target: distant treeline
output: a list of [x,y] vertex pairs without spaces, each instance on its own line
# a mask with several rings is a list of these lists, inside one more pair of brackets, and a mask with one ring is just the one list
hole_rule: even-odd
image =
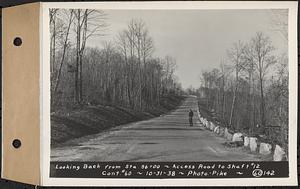
[[245,131],[251,134],[264,133],[272,140],[280,141],[287,149],[288,139],[288,80],[289,76],[288,71],[288,58],[286,54],[275,56],[274,47],[269,37],[259,31],[249,42],[238,42],[234,44],[232,48],[228,50],[227,65],[223,59],[219,67],[208,71],[202,71],[201,80],[202,85],[197,92],[206,102],[207,107],[216,112],[223,123],[234,130],[241,131]]
[[176,67],[176,61],[171,57],[155,58],[152,56],[154,49],[154,43],[149,31],[144,21],[138,19],[134,19],[128,22],[128,26],[118,33],[113,40],[99,45],[99,47],[89,47],[87,45],[90,40],[99,39],[109,32],[109,24],[105,12],[99,10],[79,9],[51,9],[50,14],[51,56],[50,60],[51,64],[51,99],[52,111],[61,109],[80,104],[90,104],[113,105],[123,106],[137,110],[143,110],[158,106],[162,97],[168,95],[181,93],[181,87],[174,74]]

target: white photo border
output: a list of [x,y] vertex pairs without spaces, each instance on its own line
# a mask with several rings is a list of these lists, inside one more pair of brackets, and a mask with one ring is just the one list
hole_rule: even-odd
[[[298,71],[297,48],[297,1],[262,1],[258,2],[240,1],[236,2],[230,1],[214,1],[210,2],[204,1],[200,2],[184,1],[157,1],[155,2],[45,2],[41,3],[40,22],[41,50],[41,66],[40,73],[41,94],[40,98],[41,104],[40,108],[41,116],[41,136],[40,140],[41,144],[40,164],[41,170],[41,185],[44,186],[278,186],[297,185],[297,114],[298,96],[297,92],[298,86]],[[98,178],[94,179],[84,178],[51,178],[50,175],[50,86],[50,49],[49,8],[65,8],[80,9],[84,8],[97,9],[112,9],[116,10],[131,9],[145,10],[158,9],[196,10],[217,9],[289,9],[288,26],[289,81],[289,153],[289,178],[235,178],[207,179],[203,178],[197,179],[133,179]]]

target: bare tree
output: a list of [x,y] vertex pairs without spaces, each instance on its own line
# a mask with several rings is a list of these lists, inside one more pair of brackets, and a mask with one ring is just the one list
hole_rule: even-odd
[[221,101],[221,115],[223,120],[225,120],[226,101],[226,97],[225,90],[227,79],[229,73],[228,70],[229,72],[229,67],[226,65],[225,64],[223,59],[220,64],[220,75],[221,73],[220,77],[221,81],[220,83],[221,87],[220,86],[221,90],[220,88],[222,94]]
[[54,71],[55,60],[56,50],[56,44],[57,28],[56,23],[57,19],[57,15],[58,9],[49,9],[50,26],[51,34],[50,39],[50,56],[52,61],[51,64],[51,72],[53,75]]
[[248,75],[247,75],[249,87],[248,101],[248,113],[249,117],[250,131],[253,131],[250,129],[253,129],[256,123],[255,122],[255,79],[254,75],[256,71],[255,61],[253,56],[254,54],[253,49],[250,44],[247,44],[244,49],[244,53],[245,69]]
[[235,84],[233,97],[230,114],[229,124],[232,128],[233,126],[233,117],[235,106],[236,101],[237,97],[237,93],[239,86],[239,80],[240,74],[243,69],[244,65],[243,64],[243,54],[245,46],[241,41],[238,41],[238,43],[234,43],[233,47],[228,52],[228,56],[232,62],[233,63],[233,67],[235,74]]
[[58,72],[55,83],[54,89],[54,93],[56,93],[59,85],[60,79],[61,74],[63,65],[65,61],[65,56],[68,45],[70,31],[71,25],[73,21],[74,17],[73,12],[73,10],[67,11],[66,9],[64,12],[66,16],[67,17],[68,17],[67,27],[64,33],[65,37],[63,43],[63,47],[62,54],[61,58]]
[[106,28],[108,26],[105,21],[105,14],[104,12],[100,10],[82,9],[76,9],[78,10],[74,10],[75,19],[74,24],[75,33],[76,37],[76,60],[75,79],[74,77],[75,83],[75,101],[78,102],[82,102],[83,98],[83,90],[82,86],[83,80],[82,76],[83,62],[83,58],[84,52],[86,45],[87,40],[92,37],[95,36],[100,36],[104,35],[103,32]]
[[[129,38],[128,40],[127,30],[122,30],[124,31],[119,32],[117,36],[116,41],[117,47],[120,53],[123,55],[126,67],[125,65],[126,70],[125,68],[124,72],[125,71],[125,94],[124,94],[127,98],[127,99],[129,106],[133,108],[134,106],[132,98],[132,86],[131,88],[132,80],[132,67],[131,63],[130,64],[128,60],[128,56],[130,53],[130,47],[131,49]],[[130,60],[131,61],[133,55],[131,55]]]
[[258,72],[259,78],[260,93],[261,101],[261,106],[260,104],[261,112],[261,124],[266,127],[265,106],[264,87],[264,83],[266,75],[270,66],[276,63],[276,59],[275,58],[272,54],[274,48],[269,38],[265,36],[262,32],[257,32],[254,38],[252,38],[251,43],[252,49],[253,47],[252,54],[253,52],[252,57],[255,63],[256,68]]
[[[219,69],[219,74],[214,74],[213,70],[202,72],[201,82],[202,86],[201,88],[203,92],[200,96],[201,101],[206,103],[208,108],[214,108],[219,116],[235,130],[245,132],[246,128],[250,135],[257,134],[265,134],[269,142],[279,144],[288,149],[288,87],[288,59],[286,54],[276,58],[273,54],[274,48],[270,39],[259,31],[245,46],[242,42],[235,43],[232,48],[228,51],[228,56],[233,64],[230,69],[224,69],[227,67],[222,63]],[[266,127],[266,124],[279,127],[267,127],[269,128],[259,127],[254,130],[256,123]],[[218,75],[217,79],[214,75]]]
[[[143,106],[143,96],[148,96],[149,91],[147,89],[146,84],[147,86],[146,79],[146,74],[143,74],[142,71],[146,66],[147,60],[151,55],[153,51],[153,41],[149,34],[148,30],[144,21],[139,19],[132,19],[128,24],[127,29],[119,33],[117,39],[117,43],[120,51],[123,55],[125,59],[125,63],[129,65],[127,72],[127,79],[128,77],[127,86],[128,91],[127,93],[129,101],[133,102],[132,96],[138,98],[135,100],[138,107],[140,110]],[[132,84],[134,81],[134,77],[132,77],[132,74],[137,74],[137,82],[138,88],[134,95],[130,90],[130,85],[133,86]],[[137,71],[135,72],[132,65],[137,61]],[[130,64],[128,61],[128,53],[130,58]],[[129,79],[130,75],[132,79]],[[131,80],[131,82],[128,81]]]
[[154,43],[152,37],[149,36],[149,33],[147,28],[144,28],[143,32],[142,30],[141,43],[141,48],[143,60],[143,63],[146,64],[146,59],[150,56],[152,55],[154,48]]
[[163,76],[164,78],[162,82],[162,95],[169,93],[171,89],[172,90],[173,89],[174,73],[177,67],[175,59],[169,56],[167,56],[162,60],[163,70]]
[[[130,21],[126,29],[119,33],[119,34],[114,42],[104,42],[102,48],[88,47],[88,40],[93,37],[101,37],[107,25],[105,23],[105,13],[87,9],[75,9],[71,10],[62,10],[57,16],[57,20],[62,20],[64,26],[60,41],[60,50],[56,59],[60,61],[56,71],[58,74],[52,83],[57,94],[54,98],[60,102],[53,105],[60,108],[63,102],[69,105],[89,103],[126,107],[137,110],[148,110],[154,109],[160,106],[161,100],[169,95],[175,95],[180,94],[181,87],[174,73],[176,68],[176,63],[175,59],[171,57],[159,58],[153,58],[152,54],[154,50],[154,43],[149,31],[144,21],[136,19]],[[64,90],[59,90],[61,85],[64,85]],[[82,92],[85,92],[84,99]],[[84,89],[83,86],[83,77],[84,79]],[[73,44],[74,48],[71,48]]]

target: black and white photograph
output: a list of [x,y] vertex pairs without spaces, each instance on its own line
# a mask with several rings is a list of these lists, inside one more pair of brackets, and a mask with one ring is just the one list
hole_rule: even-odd
[[[285,162],[287,173],[289,156],[289,80],[289,9],[279,8],[259,9],[110,9],[90,6],[92,8],[49,8],[49,12],[50,88],[50,134],[50,161],[57,163],[50,169],[77,169],[76,163],[93,162],[130,162],[134,163],[145,162],[179,162]],[[50,173],[51,177],[56,177],[55,173]],[[86,167],[98,166],[85,164]],[[60,165],[65,162],[69,164]]]

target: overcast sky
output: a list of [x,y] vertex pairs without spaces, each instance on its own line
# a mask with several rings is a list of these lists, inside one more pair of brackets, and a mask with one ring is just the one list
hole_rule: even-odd
[[167,55],[174,57],[176,59],[178,67],[176,73],[184,88],[191,86],[196,87],[200,87],[199,76],[202,70],[208,70],[215,67],[218,67],[222,58],[226,58],[226,50],[230,48],[234,42],[240,41],[248,41],[257,31],[261,31],[270,37],[274,45],[277,49],[277,53],[287,52],[287,42],[279,31],[273,31],[272,23],[272,19],[276,18],[271,10],[106,10],[107,18],[107,23],[110,25],[107,32],[107,36],[100,38],[88,41],[88,46],[98,46],[101,48],[104,40],[113,40],[118,32],[126,28],[128,23],[132,19],[140,19],[144,20],[154,41],[155,50],[153,56],[163,57]]

